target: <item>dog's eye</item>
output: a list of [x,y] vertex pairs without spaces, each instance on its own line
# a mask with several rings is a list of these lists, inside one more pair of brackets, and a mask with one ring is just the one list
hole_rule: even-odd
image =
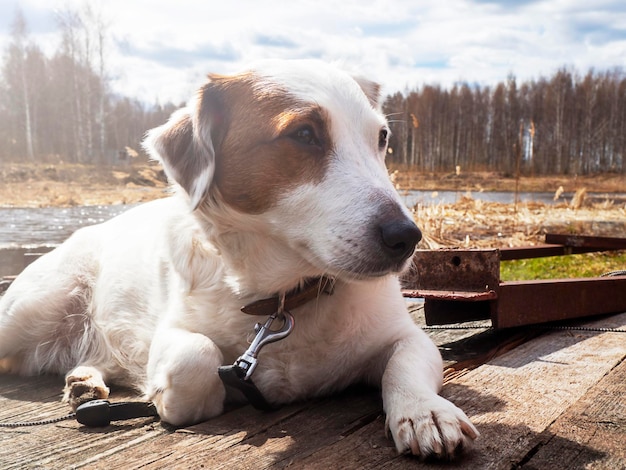
[[318,139],[314,130],[311,126],[307,125],[297,129],[297,130],[290,135],[291,138],[299,143],[304,145],[315,146],[321,146],[319,139]]
[[379,140],[378,144],[380,149],[384,149],[387,145],[389,136],[389,131],[386,129],[381,129],[379,133]]

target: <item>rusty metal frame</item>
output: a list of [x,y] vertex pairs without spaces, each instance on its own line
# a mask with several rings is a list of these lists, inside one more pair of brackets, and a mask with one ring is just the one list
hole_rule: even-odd
[[516,248],[462,250],[462,249],[417,250],[412,269],[403,277],[404,296],[424,298],[426,323],[430,325],[440,325],[490,319],[495,328],[514,327],[626,311],[626,276],[570,279],[501,282],[500,277],[500,261],[601,251],[626,249],[626,238],[576,236],[548,234],[544,245]]

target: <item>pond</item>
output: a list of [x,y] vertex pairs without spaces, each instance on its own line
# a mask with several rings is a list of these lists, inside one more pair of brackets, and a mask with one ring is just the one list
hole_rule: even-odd
[[[96,206],[83,206],[64,208],[0,208],[0,248],[34,245],[56,245],[62,242],[78,228],[103,222],[129,209],[135,205],[100,205]],[[464,191],[402,191],[401,198],[408,207],[412,207],[418,204],[427,205],[451,203],[457,202],[468,193]],[[512,192],[471,192],[471,197],[478,200],[482,200],[490,202],[513,203],[516,195]],[[554,202],[552,193],[518,193],[518,200],[522,202],[532,201],[550,204]],[[592,194],[587,196],[600,199],[607,198],[625,198],[626,195],[612,195]],[[557,202],[567,202],[571,200],[572,194],[563,194]]]
[[[458,202],[464,197],[468,195],[475,200],[481,200],[487,202],[495,202],[507,204],[513,204],[515,201],[515,192],[495,191],[472,192],[462,191],[400,191],[400,196],[408,207],[413,207],[418,203],[422,205],[445,204],[450,204]],[[554,198],[555,193],[551,192],[520,192],[517,194],[518,202],[535,202],[547,204],[564,203],[569,203],[574,195],[573,193],[562,193],[556,201]],[[587,197],[596,200],[613,199],[626,200],[626,194],[587,193]]]
[[69,237],[78,228],[103,222],[129,209],[135,205],[100,205],[96,206],[82,206],[63,208],[50,207],[42,208],[0,208],[0,248],[12,246],[43,245],[55,245],[59,244]]

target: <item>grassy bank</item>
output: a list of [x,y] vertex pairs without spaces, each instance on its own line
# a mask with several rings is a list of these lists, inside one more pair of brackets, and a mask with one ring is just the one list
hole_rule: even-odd
[[616,252],[593,253],[554,257],[506,261],[501,263],[500,275],[502,281],[524,280],[596,277],[611,271],[626,270],[626,251],[614,251]]

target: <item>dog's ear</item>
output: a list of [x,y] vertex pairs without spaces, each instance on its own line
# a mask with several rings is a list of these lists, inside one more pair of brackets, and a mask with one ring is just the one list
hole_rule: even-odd
[[358,76],[353,76],[354,79],[359,85],[368,99],[373,108],[380,111],[382,105],[381,100],[381,86],[377,83],[365,78]]
[[218,93],[210,82],[200,89],[195,100],[186,107],[175,112],[165,124],[149,131],[143,145],[150,155],[155,159],[161,162],[169,179],[175,181],[185,190],[189,197],[192,209],[196,208],[207,193],[212,181],[215,169],[216,141],[221,134],[224,118],[224,106],[218,97]]

